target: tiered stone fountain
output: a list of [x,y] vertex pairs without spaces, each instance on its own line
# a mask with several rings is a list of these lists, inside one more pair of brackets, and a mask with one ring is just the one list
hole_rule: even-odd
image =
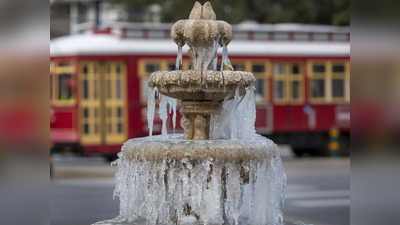
[[[196,2],[188,20],[181,20],[174,25],[171,33],[174,41],[178,46],[177,71],[159,71],[152,74],[149,81],[148,102],[149,137],[128,140],[124,145],[117,161],[118,169],[116,176],[117,185],[114,193],[120,200],[120,214],[116,219],[100,222],[95,224],[214,224],[235,224],[272,225],[283,224],[281,208],[283,202],[286,180],[279,153],[278,147],[271,141],[256,134],[254,126],[255,118],[254,86],[255,78],[251,73],[242,71],[217,71],[218,48],[223,47],[222,63],[231,67],[227,53],[227,46],[232,38],[232,28],[228,23],[216,20],[216,16],[209,2],[202,5]],[[180,99],[183,107],[180,111],[182,115],[181,125],[185,128],[185,134],[167,134],[166,124],[168,117],[167,104],[174,110],[173,119],[175,121],[176,99]],[[155,96],[158,92],[162,94],[158,113],[163,121],[162,135],[152,136],[152,127],[155,109]],[[191,71],[178,71],[182,56],[182,48],[186,43],[189,47],[188,55],[191,61]]]

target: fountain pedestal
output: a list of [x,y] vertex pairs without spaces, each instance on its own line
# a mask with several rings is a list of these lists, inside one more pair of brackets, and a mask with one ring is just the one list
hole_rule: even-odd
[[161,94],[174,98],[182,100],[183,107],[181,111],[182,117],[181,125],[185,128],[185,139],[201,140],[205,140],[209,139],[210,121],[211,114],[220,114],[223,102],[234,98],[242,97],[247,94],[246,90],[254,85],[255,81],[253,74],[242,71],[220,71],[208,70],[202,71],[194,70],[184,71],[177,70],[173,71],[159,71],[155,72],[150,76],[149,83],[149,87],[156,87]]
[[185,139],[192,140],[190,139],[197,140],[205,140],[209,139],[210,123],[210,119],[212,114],[218,114],[221,110],[222,102],[207,101],[182,101],[183,108],[180,111],[182,115],[181,124],[185,130]]

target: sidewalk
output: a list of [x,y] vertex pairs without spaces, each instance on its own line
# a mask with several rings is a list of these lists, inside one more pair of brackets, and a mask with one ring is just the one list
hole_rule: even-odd
[[55,165],[54,168],[54,174],[53,179],[74,179],[79,178],[77,179],[84,178],[112,178],[114,177],[117,170],[117,169],[114,165],[113,167],[105,165],[93,166],[87,166],[65,165]]

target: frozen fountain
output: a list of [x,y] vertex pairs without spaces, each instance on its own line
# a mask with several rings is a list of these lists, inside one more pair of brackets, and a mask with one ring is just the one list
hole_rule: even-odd
[[[120,199],[120,214],[116,219],[100,222],[95,224],[147,224],[151,225],[166,224],[230,224],[274,225],[283,224],[282,211],[286,180],[278,148],[272,141],[256,134],[254,125],[256,117],[254,94],[255,79],[252,73],[241,71],[223,70],[224,64],[232,68],[229,61],[227,47],[232,38],[232,28],[228,23],[216,20],[216,16],[209,2],[202,5],[196,2],[188,20],[180,20],[173,26],[171,34],[174,41],[178,46],[178,56],[176,62],[176,71],[155,71],[149,79],[148,106],[149,137],[128,140],[123,146],[117,161],[116,187],[114,195]],[[167,134],[166,123],[170,114],[175,125],[177,99],[181,100],[183,107],[180,111],[182,115],[181,125],[185,129],[185,134]],[[155,110],[155,96],[158,92],[162,95],[159,107],[159,115],[163,122],[161,135],[153,136],[152,129]],[[191,61],[191,70],[187,71],[178,70],[182,57],[182,48],[186,43],[189,47],[188,55]],[[218,55],[217,49],[223,48],[221,71],[216,71]]]

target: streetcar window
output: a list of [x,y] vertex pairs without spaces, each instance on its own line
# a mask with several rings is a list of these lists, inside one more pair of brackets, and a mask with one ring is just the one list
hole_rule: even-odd
[[298,64],[293,64],[292,69],[292,74],[295,75],[300,74],[300,68]]
[[315,98],[324,97],[325,88],[324,81],[323,79],[316,79],[312,80],[312,96]]
[[335,97],[344,97],[344,80],[342,79],[334,79],[332,82],[332,96]]
[[117,129],[118,133],[122,133],[122,123],[118,123],[117,125]]
[[[176,70],[176,65],[174,64],[168,64],[168,66],[167,70],[170,71]],[[182,70],[182,64],[179,64],[179,66],[178,70]]]
[[72,65],[72,63],[67,61],[63,62],[59,62],[58,64],[58,67],[71,67]]
[[241,64],[234,64],[233,67],[235,71],[245,71],[245,65]]
[[88,88],[89,90],[88,84],[88,80],[86,79],[84,80],[83,81],[83,99],[88,99],[89,97],[89,92]]
[[117,117],[122,117],[122,109],[123,108],[119,107],[117,109]]
[[263,79],[257,79],[255,83],[255,89],[256,87],[255,94],[255,100],[257,101],[261,101],[265,99],[265,80]]
[[176,66],[173,64],[168,64],[168,71],[172,71],[175,70]]
[[156,72],[154,71],[159,71],[160,69],[160,65],[158,64],[146,64],[145,70],[147,73]]
[[111,87],[111,80],[108,79],[107,82],[107,98],[110,99],[112,98]]
[[85,123],[84,126],[84,132],[85,134],[89,134],[89,124]]
[[89,118],[89,109],[88,108],[84,108],[83,110],[83,114],[84,118]]
[[87,74],[88,73],[88,69],[87,66],[84,66],[83,71],[84,74]]
[[296,100],[300,99],[300,81],[292,81],[292,99]]
[[252,67],[252,71],[255,73],[264,73],[265,71],[265,65],[253,65]]
[[72,74],[60,74],[58,77],[58,99],[61,100],[71,100],[73,97],[72,82],[73,82],[72,78]]
[[121,99],[122,97],[122,88],[121,90],[122,86],[121,88],[122,84],[121,79],[117,79],[116,84],[116,91],[117,99]]
[[314,65],[313,68],[313,72],[316,73],[325,73],[325,66],[323,63],[322,65],[320,64],[318,65]]
[[349,91],[350,74],[349,72],[350,62],[346,61],[346,62],[333,61],[327,60],[328,61],[313,63],[309,64],[311,69],[310,74],[310,101],[315,104],[333,103],[337,103],[348,102],[350,99],[350,89]]
[[282,75],[286,73],[285,70],[285,64],[281,63],[277,63],[276,65],[275,63],[275,74],[278,75]]
[[121,69],[120,65],[117,65],[116,68],[116,73],[119,74],[121,73]]
[[344,73],[345,71],[345,66],[343,65],[333,65],[332,72],[335,73]]
[[282,100],[285,98],[285,82],[281,80],[277,80],[279,81],[275,81],[275,99]]
[[301,103],[301,100],[303,88],[302,83],[303,85],[303,76],[300,76],[301,72],[301,67],[299,63],[294,63],[287,62],[283,63],[274,63],[274,97],[275,102],[283,104],[294,103]]

